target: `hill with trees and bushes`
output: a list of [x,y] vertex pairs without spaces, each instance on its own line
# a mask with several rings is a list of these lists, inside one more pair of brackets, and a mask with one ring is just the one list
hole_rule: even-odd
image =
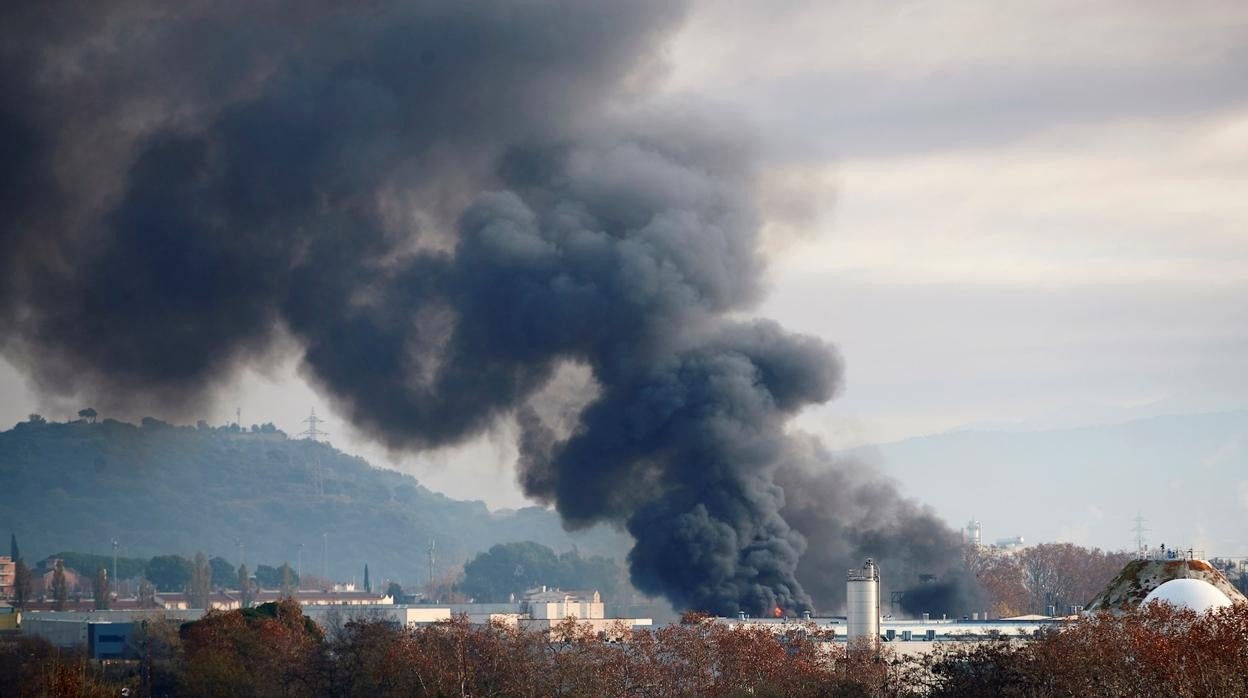
[[325,565],[331,578],[362,581],[364,564],[371,565],[373,580],[395,580],[413,589],[429,580],[428,542],[436,540],[435,575],[442,575],[496,544],[524,540],[539,541],[560,552],[577,547],[583,554],[621,558],[629,543],[623,534],[603,527],[572,533],[564,530],[556,513],[536,506],[510,511],[490,511],[482,501],[459,501],[426,489],[411,475],[374,467],[323,442],[291,439],[270,425],[244,430],[237,427],[175,426],[148,417],[139,425],[92,417],[63,424],[33,417],[0,434],[0,530],[15,531],[27,559],[38,559],[65,550],[84,552],[83,566],[112,568],[112,540],[120,543],[119,575],[125,578],[154,556],[177,554],[190,558],[199,550],[237,565],[244,550],[246,560],[295,566],[299,557],[307,575],[320,575]]
[[582,557],[576,549],[559,554],[547,546],[529,541],[497,544],[465,564],[463,581],[458,586],[462,593],[481,602],[506,602],[537,586],[547,585],[567,590],[579,589],[599,591],[605,598],[612,598],[621,577],[621,570],[614,560],[598,556]]

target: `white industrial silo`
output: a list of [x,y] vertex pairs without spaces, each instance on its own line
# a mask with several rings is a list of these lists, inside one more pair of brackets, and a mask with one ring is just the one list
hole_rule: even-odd
[[847,578],[847,638],[852,643],[860,638],[867,638],[873,646],[878,642],[880,631],[880,581],[879,572],[872,559],[868,557],[863,568],[849,570]]

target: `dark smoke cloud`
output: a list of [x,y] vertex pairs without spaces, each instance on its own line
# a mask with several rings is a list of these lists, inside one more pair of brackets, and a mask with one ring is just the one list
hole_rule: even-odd
[[790,457],[774,479],[787,495],[781,516],[811,541],[796,570],[819,609],[832,610],[844,608],[847,569],[861,567],[867,557],[875,559],[881,571],[882,605],[890,613],[892,592],[904,592],[896,612],[914,616],[924,613],[960,615],[980,608],[980,587],[964,572],[961,537],[930,509],[902,495],[897,485],[867,463],[828,453],[823,446],[811,438],[794,438]]
[[900,602],[900,606],[905,615],[917,618],[926,612],[934,618],[947,616],[955,618],[981,612],[986,613],[987,604],[982,590],[974,580],[964,571],[951,570],[945,578],[929,580],[907,588]]
[[[318,357],[325,355],[325,334],[352,322],[403,340],[383,304],[420,283],[427,260],[395,264],[408,245],[446,230],[475,193],[496,184],[492,163],[512,145],[572,137],[635,77],[642,76],[674,12],[668,3],[462,3],[458,2],[373,3],[348,11],[327,3],[91,3],[80,12],[54,3],[14,3],[5,5],[3,140],[9,150],[0,201],[16,203],[3,234],[7,248],[38,253],[9,256],[9,267],[23,275],[6,289],[6,353],[30,367],[44,388],[59,393],[88,392],[119,402],[124,394],[176,408],[208,390],[226,373],[270,345],[282,322],[313,340]],[[351,358],[380,362],[403,360],[406,347]]]
[[[48,394],[91,399],[97,405],[178,412],[202,403],[240,368],[295,347],[306,375],[358,426],[393,447],[416,449],[460,443],[512,415],[521,428],[520,478],[530,496],[555,504],[570,527],[608,521],[631,531],[633,583],[683,606],[725,613],[809,608],[812,600],[799,580],[834,545],[855,553],[916,543],[903,532],[932,517],[883,494],[875,508],[856,499],[888,487],[844,468],[816,478],[809,491],[833,490],[845,514],[814,515],[785,480],[822,457],[786,435],[785,422],[802,407],[830,399],[840,385],[840,363],[830,346],[763,321],[733,320],[760,295],[761,268],[750,144],[718,115],[632,102],[646,97],[662,42],[681,13],[671,2],[376,2],[361,4],[275,1],[258,3],[9,3],[1,10],[0,201],[5,207],[0,314],[3,351]],[[585,366],[597,388],[571,424],[550,425],[539,408],[543,390],[564,365]],[[902,530],[860,526],[863,505]]]
[[599,398],[583,411],[579,430],[567,440],[553,444],[548,433],[530,428],[522,444],[523,483],[530,494],[553,500],[566,520],[575,524],[606,518],[624,522],[637,543],[630,555],[634,584],[646,591],[666,593],[675,605],[729,613],[741,608],[760,613],[778,606],[792,611],[810,607],[810,600],[793,574],[806,543],[779,514],[785,496],[771,478],[787,447],[783,421],[801,406],[830,398],[839,381],[839,365],[827,348],[815,339],[790,336],[771,323],[729,326],[689,347],[639,365],[633,362],[594,364],[603,387]]

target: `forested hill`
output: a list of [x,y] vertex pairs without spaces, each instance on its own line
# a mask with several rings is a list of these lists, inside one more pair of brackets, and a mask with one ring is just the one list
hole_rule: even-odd
[[328,533],[329,573],[340,580],[359,576],[366,561],[375,579],[391,578],[412,585],[428,577],[427,541],[436,540],[436,567],[444,570],[499,542],[532,540],[560,550],[576,545],[584,553],[621,557],[624,542],[619,533],[599,528],[571,535],[563,530],[555,513],[537,507],[502,513],[490,512],[482,502],[457,501],[424,488],[411,476],[378,468],[319,442],[290,439],[273,429],[245,433],[235,428],[181,427],[146,418],[141,426],[116,421],[51,423],[34,418],[0,434],[0,532],[15,531],[28,560],[66,549],[111,554],[111,540],[118,539],[126,556],[203,552],[236,560],[236,538],[244,543],[248,562],[295,562],[301,543],[305,571],[320,574],[324,531]]

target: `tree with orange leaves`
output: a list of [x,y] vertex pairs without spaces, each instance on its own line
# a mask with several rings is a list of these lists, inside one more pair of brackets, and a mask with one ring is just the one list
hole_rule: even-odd
[[186,624],[181,631],[186,669],[184,687],[187,693],[197,695],[231,694],[282,695],[309,691],[316,685],[314,673],[323,644],[323,636],[318,626],[305,616],[296,601],[285,601],[264,604],[256,608],[225,612],[210,611],[201,620]]

